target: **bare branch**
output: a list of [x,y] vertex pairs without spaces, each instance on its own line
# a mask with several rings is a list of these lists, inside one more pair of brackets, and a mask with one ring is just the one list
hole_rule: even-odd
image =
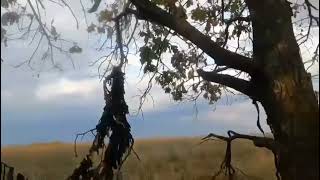
[[220,174],[223,170],[225,170],[225,174],[228,174],[230,178],[231,177],[232,177],[235,171],[232,165],[231,164],[231,144],[233,140],[238,139],[242,139],[251,140],[254,144],[255,146],[260,147],[264,147],[272,151],[274,156],[275,165],[277,169],[276,175],[279,180],[278,165],[279,161],[278,160],[278,153],[280,146],[273,138],[254,136],[244,134],[240,134],[230,130],[227,132],[228,136],[228,137],[223,136],[212,133],[211,133],[207,136],[203,138],[202,137],[203,142],[208,140],[212,138],[216,138],[221,140],[227,142],[227,147],[225,157],[220,167],[220,170],[215,174],[213,178],[214,178]]
[[91,129],[85,132],[76,134],[76,137],[74,141],[74,149],[75,157],[78,157],[77,150],[76,149],[77,143],[77,139],[79,136],[83,136],[82,137],[86,135],[87,133],[92,132],[97,129],[95,128],[93,129]]
[[44,36],[45,35],[42,35],[37,45],[32,54],[29,58],[29,59],[13,67],[17,68],[21,66],[26,63],[27,63],[30,68],[31,66],[31,62],[38,49],[39,48],[41,43]]
[[264,135],[265,134],[264,131],[261,126],[260,121],[260,113],[259,106],[256,100],[254,99],[253,98],[252,105],[253,103],[257,111],[257,126],[259,129],[263,134]]
[[297,42],[301,40],[303,40],[298,44],[300,45],[305,43],[309,38],[311,30],[311,28],[314,22],[316,22],[316,25],[319,26],[319,17],[314,16],[312,12],[312,9],[317,10],[319,10],[312,4],[311,4],[309,0],[305,0],[305,5],[307,6],[309,22],[307,33],[298,39],[297,38]]
[[31,0],[27,0],[28,3],[32,10],[33,14],[34,14],[37,21],[38,21],[39,25],[41,28],[43,34],[44,34],[48,41],[48,44],[51,45],[51,42],[50,37],[46,31],[38,14],[34,8],[31,2],[29,1]]
[[127,43],[125,44],[128,46],[133,38],[134,35],[138,25],[138,20],[137,18],[133,29],[133,30],[129,39]]
[[82,0],[80,0],[80,2],[84,16],[85,22],[87,27],[88,27],[88,23],[85,10],[84,6],[82,2]]
[[52,0],[47,0],[49,1],[62,7],[63,7],[63,4],[60,3],[56,1]]
[[79,24],[78,20],[71,7],[70,7],[68,3],[67,3],[63,0],[60,1],[69,9],[69,10],[73,16],[76,22],[76,26],[78,30],[79,28]]

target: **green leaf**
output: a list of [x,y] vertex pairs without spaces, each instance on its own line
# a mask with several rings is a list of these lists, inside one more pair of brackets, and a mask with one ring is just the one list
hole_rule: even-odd
[[82,52],[82,48],[81,48],[77,45],[76,44],[70,48],[69,51],[71,53],[81,53]]
[[191,15],[192,13],[191,17],[193,20],[203,22],[206,20],[208,14],[207,10],[199,7],[197,7],[197,8],[191,11]]
[[148,33],[141,31],[140,33],[139,31],[139,36],[144,37],[144,43],[147,44],[152,35],[150,34],[152,33]]
[[91,33],[91,32],[95,31],[96,25],[92,23],[91,24],[91,25],[87,27],[87,32]]
[[171,92],[171,88],[169,87],[167,87],[163,90],[165,90],[165,93],[170,93]]
[[154,72],[158,69],[157,68],[155,65],[151,64],[147,64],[144,68],[144,73],[150,72]]
[[103,27],[97,27],[97,32],[101,34],[105,33],[105,28]]
[[53,26],[51,26],[51,31],[50,32],[51,34],[54,38],[54,40],[57,40],[58,36],[59,36],[57,32],[55,27]]
[[180,91],[172,91],[171,94],[174,100],[177,101],[181,101],[182,99],[182,92]]
[[102,11],[99,13],[98,21],[101,22],[108,22],[112,21],[113,12],[107,9]]
[[232,1],[232,2],[230,6],[230,11],[231,13],[235,13],[240,12],[242,7],[241,6],[241,0],[236,0]]
[[151,64],[152,59],[156,59],[157,57],[155,53],[153,53],[155,52],[151,50],[150,47],[146,46],[144,46],[139,49],[140,53],[140,61],[142,65],[146,63],[149,64]]
[[160,37],[155,38],[153,39],[153,43],[154,45],[152,46],[152,50],[156,52],[163,52],[167,51],[167,50],[169,46],[169,41],[166,39],[162,40],[162,38]]
[[1,17],[1,21],[2,25],[6,26],[11,25],[14,23],[18,23],[20,16],[20,15],[15,12],[5,12]]

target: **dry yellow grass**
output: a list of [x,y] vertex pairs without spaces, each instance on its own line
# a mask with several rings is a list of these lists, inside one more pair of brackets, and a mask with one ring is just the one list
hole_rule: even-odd
[[[136,141],[135,150],[141,158],[140,163],[134,155],[130,156],[123,167],[123,172],[124,180],[209,180],[214,173],[218,170],[223,158],[225,150],[225,142],[212,141],[197,146],[201,138],[173,138],[171,139],[162,139],[140,140]],[[77,147],[79,154],[78,158],[74,158],[73,144],[53,143],[48,144],[35,144],[24,146],[14,146],[1,149],[1,156],[2,160],[15,167],[17,171],[21,172],[30,178],[30,180],[63,180],[69,175],[78,164],[88,150],[90,144],[79,144]],[[247,174],[245,176],[237,169],[237,179],[252,179],[271,180],[276,179],[274,175],[275,170],[273,162],[273,156],[268,150],[254,147],[251,142],[243,141],[235,141],[232,145],[233,165]],[[225,179],[223,176],[218,179]]]

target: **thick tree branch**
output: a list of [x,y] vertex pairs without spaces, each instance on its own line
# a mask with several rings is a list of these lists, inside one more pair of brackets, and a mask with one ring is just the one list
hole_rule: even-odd
[[230,130],[227,132],[228,136],[228,137],[223,136],[212,133],[203,138],[202,139],[202,140],[206,140],[209,138],[216,138],[227,142],[230,141],[230,142],[236,139],[242,139],[251,140],[254,144],[255,146],[260,147],[264,147],[272,151],[278,151],[276,150],[280,147],[279,146],[273,138],[266,137],[252,136],[253,135],[240,134]]
[[183,18],[178,16],[175,16],[169,13],[147,0],[130,0],[136,6],[137,10],[137,18],[155,22],[156,23],[163,25],[173,30],[177,33],[189,40],[201,49],[207,54],[214,59],[216,64],[220,66],[225,66],[246,72],[252,75],[256,72],[257,68],[256,64],[254,63],[253,59],[243,56],[225,49],[219,46],[216,42],[212,41],[210,37],[205,35],[202,33]]
[[251,97],[256,97],[256,95],[254,93],[253,87],[252,87],[250,82],[245,80],[234,77],[230,75],[222,74],[218,74],[218,73],[214,71],[210,72],[202,71],[204,70],[200,69],[196,71],[203,79],[208,81],[218,83],[227,86],[236,90]]

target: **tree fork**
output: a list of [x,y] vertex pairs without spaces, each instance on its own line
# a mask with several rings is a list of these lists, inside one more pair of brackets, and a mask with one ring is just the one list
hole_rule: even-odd
[[[229,177],[229,179],[232,179],[235,172],[235,170],[231,162],[232,158],[231,151],[231,144],[233,140],[239,139],[243,139],[252,141],[255,146],[258,147],[263,147],[268,149],[271,150],[274,156],[274,161],[276,168],[277,169],[279,162],[278,159],[278,152],[280,148],[280,146],[273,138],[254,136],[244,134],[240,134],[230,130],[228,132],[227,131],[228,137],[223,136],[212,133],[211,133],[207,136],[201,139],[204,140],[200,143],[206,142],[204,141],[212,140],[209,138],[216,138],[226,142],[227,144],[226,152],[225,157],[222,163],[221,162],[220,170],[216,173],[214,174],[213,178],[217,177],[222,171],[226,171],[225,172]],[[276,173],[277,179],[281,179],[280,178],[279,174],[278,169]]]

